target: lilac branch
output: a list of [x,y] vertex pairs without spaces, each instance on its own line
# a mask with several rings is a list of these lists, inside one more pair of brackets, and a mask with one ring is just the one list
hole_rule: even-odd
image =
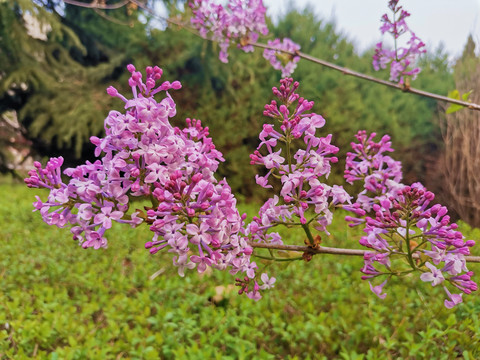
[[254,43],[250,42],[252,46],[264,49],[274,50],[292,56],[297,56],[308,61],[333,69],[347,75],[353,76],[361,79],[380,84],[406,92],[447,102],[463,106],[469,109],[480,111],[480,105],[478,104],[467,102],[432,93],[410,87],[408,84],[400,84],[380,79],[343,67],[334,64],[321,59],[319,59],[299,51],[288,51],[280,48],[257,42]]
[[112,22],[113,23],[124,26],[131,26],[131,23],[123,22],[116,19],[107,15],[106,13],[97,8],[93,8],[93,9],[98,15],[107,20]]
[[[320,246],[322,247],[315,248],[307,246],[291,245],[278,244],[256,243],[249,242],[249,245],[253,248],[261,248],[275,250],[306,252],[313,255],[322,254],[330,254],[352,256],[363,256],[367,253],[372,251],[367,250],[355,249],[340,248],[326,247]],[[480,256],[465,256],[465,262],[480,263]],[[418,254],[412,254],[413,258],[419,258]]]
[[87,3],[79,1],[71,0],[63,0],[64,3],[76,6],[88,8],[95,9],[111,10],[118,9],[126,5],[130,2],[132,1],[128,0],[124,0],[115,4],[113,4],[109,5],[100,3],[96,0],[92,0],[92,2],[91,3]]

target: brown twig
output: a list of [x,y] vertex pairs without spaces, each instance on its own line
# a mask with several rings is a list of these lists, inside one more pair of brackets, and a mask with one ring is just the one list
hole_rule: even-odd
[[87,3],[79,1],[71,0],[63,0],[64,3],[76,6],[94,9],[98,9],[109,10],[118,9],[126,5],[131,1],[129,0],[124,0],[118,3],[109,5],[100,3],[96,0],[92,0],[92,2],[91,3]]
[[131,23],[124,22],[107,15],[107,14],[101,11],[101,9],[95,8],[92,9],[100,16],[107,20],[112,22],[113,23],[124,26],[131,26]]
[[[262,248],[276,250],[292,251],[305,252],[312,254],[331,254],[353,256],[364,256],[365,253],[369,252],[368,250],[354,249],[339,248],[325,247],[322,246],[317,248],[306,246],[292,245],[276,244],[254,243],[250,243],[249,245],[254,248]],[[465,260],[468,262],[480,263],[480,256],[465,256]],[[418,257],[418,254],[413,254],[414,258]]]

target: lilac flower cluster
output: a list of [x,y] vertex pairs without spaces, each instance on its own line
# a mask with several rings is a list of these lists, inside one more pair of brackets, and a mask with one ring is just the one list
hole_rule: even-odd
[[229,0],[226,7],[211,0],[194,0],[188,3],[193,12],[191,23],[199,32],[201,36],[205,38],[210,37],[210,39],[219,43],[221,49],[219,57],[222,62],[228,62],[228,49],[231,42],[237,42],[239,48],[247,52],[253,51],[253,46],[247,43],[257,41],[259,34],[268,35],[268,29],[265,22],[265,15],[266,9],[263,5],[262,0],[250,0],[246,1],[236,0]]
[[49,159],[44,169],[38,161],[34,164],[36,169],[29,172],[30,177],[25,179],[25,183],[30,187],[50,189],[48,200],[44,202],[36,195],[37,200],[34,204],[35,210],[39,211],[47,225],[55,225],[62,228],[70,225],[74,239],[79,241],[84,248],[92,247],[96,249],[107,246],[107,240],[104,235],[105,231],[112,227],[112,221],[129,224],[134,227],[144,221],[138,217],[138,211],[127,216],[128,200],[122,188],[122,180],[118,174],[117,179],[109,181],[105,179],[108,175],[103,166],[101,161],[89,162],[74,169],[70,168],[65,170],[64,174],[72,178],[68,184],[63,182],[61,175],[61,166],[63,162],[63,157]]
[[[251,43],[257,41],[260,35],[268,35],[268,30],[265,20],[265,15],[266,9],[263,4],[262,0],[250,0],[246,1],[236,0],[229,0],[225,8],[220,4],[216,4],[215,0],[193,0],[188,3],[193,12],[190,22],[203,38],[208,38],[219,43],[220,49],[219,58],[223,63],[228,63],[228,49],[231,43],[237,43],[237,47],[246,52],[252,52],[254,49]],[[297,56],[293,56],[277,51],[265,48],[263,57],[268,60],[276,70],[282,70],[282,77],[288,76],[293,72],[296,67],[296,63],[301,59]],[[300,51],[300,46],[286,37],[284,40],[276,39],[272,41],[268,41],[268,45],[273,46],[281,50],[292,52]]]
[[377,133],[372,133],[368,136],[366,131],[359,131],[355,136],[358,143],[351,142],[351,146],[354,152],[348,152],[346,158],[346,168],[344,177],[348,183],[353,184],[355,181],[362,180],[364,184],[364,189],[357,196],[356,206],[358,205],[359,216],[364,211],[370,212],[374,204],[393,195],[396,190],[401,187],[402,174],[401,163],[384,154],[387,152],[393,152],[389,135],[384,135],[378,144],[373,140]]
[[[277,120],[277,124],[265,124],[259,136],[260,144],[251,156],[251,163],[264,166],[263,175],[256,175],[256,184],[276,190],[276,194],[265,202],[250,224],[245,224],[246,215],[239,215],[231,189],[225,179],[218,181],[214,175],[223,158],[209,137],[209,129],[196,119],[186,119],[187,126],[183,129],[172,126],[169,121],[176,113],[176,105],[168,91],[182,88],[179,81],[157,83],[163,75],[159,67],[146,67],[146,80],[132,65],[128,65],[133,98],[127,99],[111,86],[106,90],[109,95],[120,98],[125,104],[125,112],[111,111],[105,120],[105,138],[91,137],[98,160],[65,170],[62,174],[70,180],[64,183],[61,170],[63,158],[51,158],[45,167],[36,161],[25,182],[29,187],[49,189],[48,199],[44,201],[37,196],[34,206],[47,224],[70,228],[74,238],[84,248],[107,248],[106,232],[116,222],[134,226],[148,225],[154,236],[144,244],[152,255],[163,250],[173,254],[173,263],[182,277],[188,268],[203,273],[208,267],[244,275],[235,279],[240,293],[256,300],[261,299],[261,290],[273,288],[276,280],[264,273],[258,276],[256,263],[251,260],[254,243],[282,244],[281,236],[271,230],[278,225],[303,227],[309,244],[318,244],[319,237],[313,237],[309,226],[328,234],[327,228],[332,222],[333,208],[340,207],[355,214],[345,218],[353,226],[363,224],[365,234],[359,242],[370,250],[364,255],[363,279],[387,277],[381,284],[369,286],[380,299],[387,296],[383,289],[389,278],[419,271],[421,280],[435,286],[442,284],[447,294],[445,306],[450,308],[461,302],[463,294],[469,294],[478,288],[466,266],[465,257],[475,243],[471,240],[465,241],[456,224],[451,223],[446,208],[438,204],[431,206],[435,196],[418,183],[408,186],[402,184],[401,165],[387,154],[393,151],[389,137],[385,136],[378,142],[374,142],[375,134],[359,131],[346,160],[345,178],[350,185],[361,180],[363,187],[354,202],[342,186],[325,184],[321,178],[328,177],[339,149],[331,144],[332,134],[322,137],[316,131],[325,125],[325,118],[311,111],[314,104],[296,93],[299,84],[290,78],[282,79],[280,87],[271,89],[277,98],[265,106],[264,115]],[[130,210],[131,197],[141,197],[152,202],[142,210]],[[159,103],[153,97],[163,90],[166,94]],[[452,288],[460,289],[460,293],[450,292]]]
[[[420,68],[415,67],[416,60],[419,55],[426,52],[424,43],[408,28],[405,19],[411,15],[398,4],[399,0],[389,0],[389,8],[393,13],[393,17],[391,20],[386,13],[383,15],[381,20],[383,24],[380,28],[382,34],[388,33],[391,34],[394,40],[394,50],[384,49],[383,42],[377,43],[373,60],[373,67],[377,72],[380,68],[384,69],[390,64],[390,80],[404,84],[405,76],[409,76],[414,80],[420,71]],[[409,32],[410,38],[404,47],[400,47],[398,43],[400,36]]]
[[[232,274],[246,273],[241,292],[255,299],[260,297],[259,290],[272,287],[275,279],[263,274],[264,285],[258,285],[255,272],[257,265],[250,259],[253,249],[248,245],[245,233],[244,216],[240,215],[236,207],[236,201],[226,180],[217,181],[214,175],[222,156],[208,136],[208,128],[202,126],[200,120],[186,119],[187,127],[182,130],[171,125],[169,119],[176,114],[176,105],[167,90],[181,88],[179,81],[158,83],[163,71],[157,67],[147,67],[145,81],[132,64],[127,69],[132,73],[129,81],[133,94],[133,99],[127,99],[112,87],[108,87],[107,93],[124,101],[126,112],[111,111],[105,121],[106,136],[102,138],[92,137],[91,142],[96,146],[95,156],[103,156],[97,161],[65,170],[63,174],[70,178],[68,183],[63,182],[60,168],[63,162],[63,158],[51,158],[44,169],[38,161],[25,182],[30,187],[45,188],[51,190],[45,203],[38,197],[34,205],[47,224],[62,227],[70,226],[74,238],[85,248],[92,247],[96,249],[107,246],[105,231],[112,227],[112,222],[127,223],[134,227],[142,223],[149,225],[154,237],[144,245],[152,255],[164,249],[174,254],[173,264],[178,267],[178,273],[183,277],[185,269],[196,268],[200,274],[210,267],[222,270],[229,269]],[[152,206],[129,213],[129,197],[143,197],[152,200]],[[166,91],[166,96],[158,103],[153,96],[161,91]]]
[[[256,183],[265,188],[272,188],[276,185],[272,178],[279,180],[280,184],[279,194],[267,200],[249,226],[248,231],[253,241],[282,244],[281,235],[268,231],[273,227],[279,224],[303,226],[309,236],[308,226],[313,222],[316,229],[323,232],[327,232],[326,228],[332,221],[331,207],[336,205],[350,202],[350,197],[341,186],[330,186],[320,182],[323,176],[328,177],[331,170],[331,163],[335,163],[339,160],[333,155],[337,153],[339,149],[331,144],[331,133],[325,137],[316,136],[317,129],[323,128],[325,122],[324,118],[314,113],[307,113],[313,108],[313,103],[301,97],[295,92],[299,85],[290,78],[282,79],[280,88],[273,87],[273,93],[280,100],[280,105],[274,100],[265,106],[264,115],[277,120],[280,125],[280,131],[276,130],[274,125],[265,124],[259,136],[261,142],[257,149],[251,156],[251,164],[263,165],[266,169],[266,174],[262,176],[256,175]],[[294,142],[305,144],[292,153]],[[285,157],[281,156],[284,150]]]
[[[351,226],[365,224],[365,235],[360,240],[360,244],[372,250],[364,255],[363,279],[370,279],[380,276],[404,275],[418,270],[422,273],[420,279],[434,286],[448,282],[467,295],[478,289],[477,284],[471,280],[473,272],[467,270],[465,256],[471,254],[469,249],[476,243],[472,240],[465,241],[463,235],[457,229],[457,225],[450,222],[446,207],[437,204],[430,206],[435,196],[418,183],[408,186],[401,184],[401,164],[383,153],[393,151],[388,136],[384,136],[379,143],[374,142],[375,134],[367,135],[365,131],[360,131],[356,136],[358,143],[352,143],[353,152],[347,154],[345,177],[349,183],[363,180],[364,190],[358,195],[356,203],[343,208],[352,212],[357,216],[347,216],[346,220],[351,222]],[[448,299],[444,301],[447,308],[451,308],[462,301],[462,294],[452,294],[444,284]],[[383,299],[386,295],[382,291],[386,281],[376,286],[370,284],[371,290]],[[376,264],[384,266],[385,270],[379,271]]]
[[[300,56],[294,56],[284,53],[280,51],[269,49],[265,49],[263,55],[265,59],[269,61],[274,69],[282,71],[282,77],[287,77],[291,75],[295,69],[300,59]],[[270,40],[268,41],[268,45],[280,50],[283,50],[289,52],[296,52],[300,50],[300,45],[296,44],[290,38],[285,38],[281,41],[280,39]]]

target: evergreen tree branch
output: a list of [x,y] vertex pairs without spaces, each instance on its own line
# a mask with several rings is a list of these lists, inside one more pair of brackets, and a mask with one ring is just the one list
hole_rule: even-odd
[[[274,250],[295,251],[307,253],[312,255],[321,254],[331,254],[353,256],[364,256],[365,253],[369,252],[369,250],[355,249],[338,248],[326,247],[321,246],[316,248],[307,246],[292,245],[278,244],[274,244],[256,243],[250,242],[249,245],[254,248],[261,248]],[[480,263],[480,256],[465,256],[465,262]],[[419,258],[418,254],[413,254],[413,258]]]

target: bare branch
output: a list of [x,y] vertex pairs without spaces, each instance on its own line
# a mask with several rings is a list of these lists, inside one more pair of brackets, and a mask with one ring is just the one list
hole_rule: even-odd
[[131,23],[123,22],[110,16],[109,16],[99,9],[97,8],[93,8],[93,9],[98,15],[111,22],[119,25],[126,26],[132,26]]
[[[369,252],[368,250],[339,248],[325,247],[322,246],[317,248],[306,246],[292,245],[276,244],[254,243],[250,242],[249,245],[254,248],[262,248],[276,250],[292,251],[305,252],[312,254],[331,254],[353,256],[364,256],[365,253]],[[465,256],[465,259],[467,262],[480,263],[480,256]],[[413,254],[414,259],[418,257],[418,254]]]
[[90,3],[85,3],[80,1],[70,0],[63,0],[64,3],[76,6],[94,9],[101,9],[105,10],[114,9],[118,9],[126,5],[131,1],[129,0],[124,0],[118,3],[109,5],[100,3],[96,0],[92,0],[92,2]]

